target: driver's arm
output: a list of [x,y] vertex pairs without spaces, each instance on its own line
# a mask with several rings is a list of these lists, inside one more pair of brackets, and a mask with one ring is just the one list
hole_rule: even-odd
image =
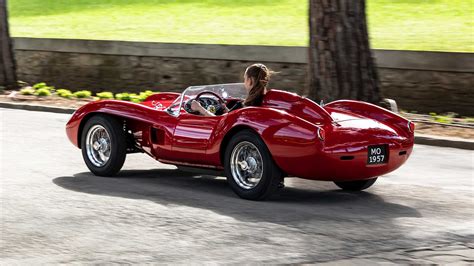
[[201,115],[206,116],[214,116],[216,115],[212,113],[207,110],[203,107],[202,106],[198,101],[193,100],[191,103],[191,109],[200,113]]

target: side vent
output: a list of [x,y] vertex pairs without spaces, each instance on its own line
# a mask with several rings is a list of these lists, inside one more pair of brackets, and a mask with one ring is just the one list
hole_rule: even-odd
[[154,145],[155,144],[161,145],[164,144],[164,140],[165,134],[164,130],[153,127],[151,127],[151,133],[150,135],[151,141]]

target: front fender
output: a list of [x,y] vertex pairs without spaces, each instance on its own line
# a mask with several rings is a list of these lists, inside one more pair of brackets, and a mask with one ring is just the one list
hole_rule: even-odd
[[76,147],[80,148],[80,136],[82,128],[87,118],[94,114],[100,113],[107,114],[119,117],[129,118],[135,120],[146,122],[152,124],[153,122],[153,114],[157,111],[152,108],[147,106],[131,102],[112,100],[103,100],[89,103],[81,107],[75,111],[69,120],[66,125],[66,133],[69,139]]

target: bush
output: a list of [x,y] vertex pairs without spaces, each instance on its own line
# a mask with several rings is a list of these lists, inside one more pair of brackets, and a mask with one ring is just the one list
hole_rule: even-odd
[[75,92],[73,94],[74,97],[79,98],[87,98],[91,97],[92,94],[91,91],[83,90]]
[[35,89],[31,87],[26,87],[20,90],[20,94],[25,95],[34,95],[35,93]]
[[134,93],[119,93],[115,95],[115,98],[119,100],[129,101],[137,103],[143,102],[147,97],[155,93],[147,89],[147,91],[143,92],[138,93],[140,94]]
[[139,94],[141,101],[143,101],[148,97],[154,94],[156,94],[150,90],[146,90],[145,92],[140,92],[140,96]]
[[98,99],[114,99],[114,96],[112,92],[99,92],[101,93],[97,93],[96,96],[100,98]]
[[50,90],[48,88],[44,87],[43,88],[37,89],[35,93],[35,95],[40,96],[50,96],[51,94]]
[[66,98],[71,98],[73,95],[71,91],[66,89],[58,89],[57,91],[56,89],[56,94],[61,97]]
[[119,100],[130,101],[131,99],[130,94],[128,93],[117,93],[119,94],[115,94],[115,98]]
[[42,88],[47,87],[47,84],[43,82],[39,83],[37,83],[32,86],[34,90],[35,89],[39,89]]
[[444,123],[449,124],[453,122],[453,121],[452,117],[447,116],[443,116],[439,115],[434,117],[435,122],[442,123]]
[[50,91],[52,94],[55,90],[55,87],[53,86],[48,86],[46,83],[42,82],[40,83],[36,83],[38,84],[33,85],[33,87],[35,90],[42,89],[46,89]]

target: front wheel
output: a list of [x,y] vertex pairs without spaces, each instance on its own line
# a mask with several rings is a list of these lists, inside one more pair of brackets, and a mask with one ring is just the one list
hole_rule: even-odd
[[224,158],[224,168],[227,180],[233,191],[242,198],[252,200],[263,200],[267,198],[277,189],[283,178],[283,176],[281,172],[274,162],[265,144],[258,135],[248,129],[235,134],[227,146]]
[[114,118],[106,115],[95,115],[87,121],[82,131],[81,142],[82,155],[85,162],[90,171],[96,175],[101,176],[112,176],[119,172],[124,163],[126,155],[126,139],[122,124]]
[[350,181],[338,182],[334,182],[337,186],[344,190],[353,191],[360,191],[368,188],[374,184],[376,182],[377,178],[373,178],[373,179],[364,180]]

